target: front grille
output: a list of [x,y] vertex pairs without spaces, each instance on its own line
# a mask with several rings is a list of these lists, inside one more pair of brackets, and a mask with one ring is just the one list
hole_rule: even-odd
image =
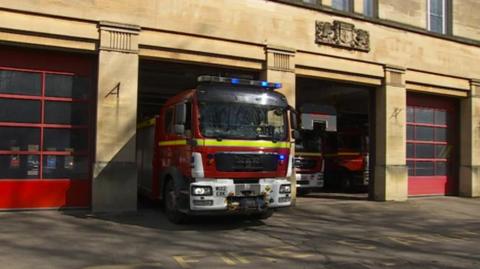
[[259,178],[250,179],[252,178],[243,178],[241,179],[233,179],[234,184],[257,184],[261,181],[260,180]]
[[228,204],[231,205],[236,204],[236,207],[233,209],[242,210],[250,210],[261,211],[266,209],[267,205],[263,198],[264,197],[257,196],[255,197],[228,197],[227,200]]
[[224,172],[247,172],[270,171],[276,171],[278,163],[278,155],[274,154],[266,154],[244,153],[216,153],[215,156],[216,170]]
[[260,184],[236,184],[235,187],[235,196],[256,196],[260,195],[260,192],[261,188]]
[[311,159],[305,159],[295,158],[295,160],[294,164],[295,168],[304,169],[311,169],[315,168],[316,164],[317,164],[317,160]]

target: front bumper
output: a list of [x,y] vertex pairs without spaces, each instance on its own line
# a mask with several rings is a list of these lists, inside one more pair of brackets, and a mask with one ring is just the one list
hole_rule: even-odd
[[324,187],[324,177],[323,173],[302,174],[296,173],[296,178],[297,188],[302,189],[311,189],[320,188]]
[[370,175],[368,170],[364,171],[362,172],[364,173],[356,173],[353,177],[352,176],[353,180],[352,184],[357,187],[365,187],[369,185],[369,179]]
[[220,212],[224,211],[235,212],[261,212],[273,208],[287,207],[291,205],[291,193],[284,194],[279,191],[281,185],[291,185],[289,181],[285,178],[279,179],[260,179],[258,183],[245,183],[235,184],[232,179],[205,179],[201,178],[190,184],[190,191],[193,186],[208,186],[212,188],[213,192],[211,196],[199,196],[189,195],[191,212],[199,212],[203,211],[207,212]]

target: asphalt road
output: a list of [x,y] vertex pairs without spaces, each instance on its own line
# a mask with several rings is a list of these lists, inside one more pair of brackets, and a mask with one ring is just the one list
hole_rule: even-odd
[[332,268],[351,269],[384,268],[426,269],[433,268],[480,268],[480,200],[449,197],[411,199],[404,203],[382,203],[366,201],[360,197],[329,194],[315,194],[298,200],[297,207],[277,213],[265,222],[230,217],[197,219],[192,224],[181,226],[171,225],[160,211],[151,206],[143,207],[135,214],[109,215],[91,215],[86,212],[74,211],[0,212],[0,268],[84,268],[95,269],[158,268],[231,268]]

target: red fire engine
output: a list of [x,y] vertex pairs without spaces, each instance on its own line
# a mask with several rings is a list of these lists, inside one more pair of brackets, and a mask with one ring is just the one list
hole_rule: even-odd
[[298,194],[305,194],[324,186],[324,169],[325,169],[323,152],[325,146],[326,132],[336,132],[336,115],[335,108],[328,106],[322,106],[310,104],[306,104],[300,109],[301,113],[301,118],[300,139],[296,139],[295,152],[295,159],[294,164],[296,173],[297,187]]
[[[292,159],[289,155],[291,135],[298,136],[293,130],[296,125],[295,113],[283,95],[274,91],[282,85],[267,82],[208,76],[202,76],[196,89],[184,91],[169,99],[161,109],[158,116],[140,125],[137,142],[140,172],[139,189],[153,199],[162,199],[167,217],[174,223],[184,222],[189,215],[208,215],[226,213],[237,213],[250,214],[260,218],[267,218],[273,213],[273,209],[291,206],[291,185],[287,178],[291,175]],[[290,112],[291,128],[287,116]]]

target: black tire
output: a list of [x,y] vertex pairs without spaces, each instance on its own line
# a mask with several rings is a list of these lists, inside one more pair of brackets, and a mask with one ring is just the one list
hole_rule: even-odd
[[176,224],[183,224],[187,222],[188,218],[188,216],[178,210],[178,200],[176,196],[175,191],[174,180],[170,179],[166,182],[164,192],[164,211],[169,221]]
[[345,171],[344,170],[341,174],[341,183],[340,187],[342,191],[347,192],[347,193],[352,191],[353,188],[352,181],[351,177],[349,173]]

